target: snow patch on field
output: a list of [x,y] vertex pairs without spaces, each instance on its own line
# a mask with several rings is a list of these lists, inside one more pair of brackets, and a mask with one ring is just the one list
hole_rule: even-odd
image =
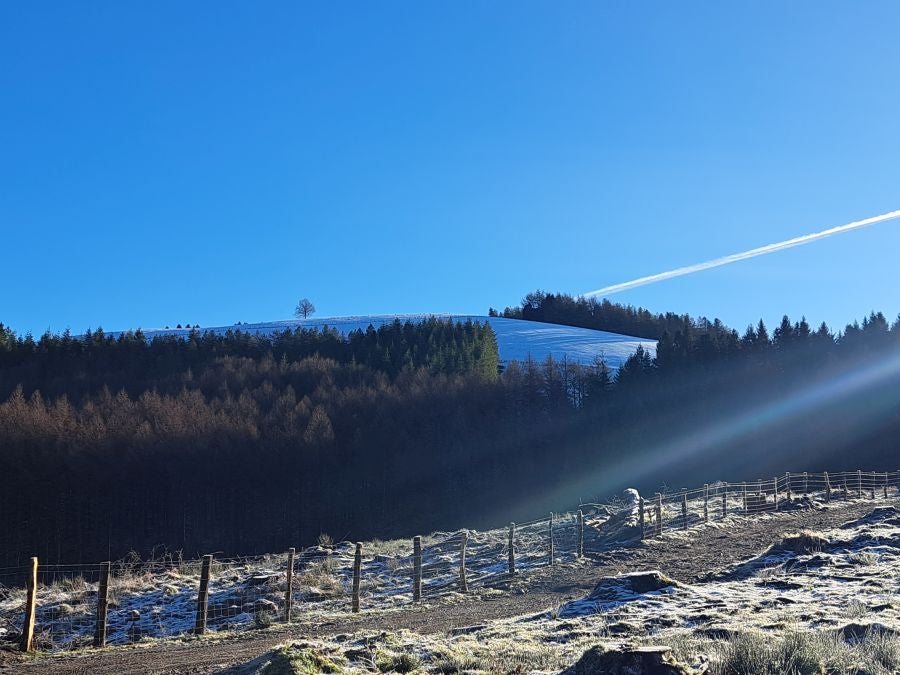
[[[684,584],[656,572],[640,572],[602,578],[586,597],[540,613],[458,628],[441,635],[426,636],[408,632],[358,634],[337,639],[293,644],[286,653],[308,650],[322,652],[349,672],[373,671],[373,666],[406,653],[428,671],[557,672],[575,663],[585,651],[600,644],[607,649],[633,649],[639,645],[666,645],[695,673],[755,672],[759,673],[794,672],[784,661],[784,654],[805,658],[809,668],[798,672],[893,673],[900,667],[900,516],[894,507],[885,507],[837,528],[816,533],[821,537],[802,537],[804,542],[820,544],[794,551],[794,533],[785,533],[786,546],[775,546],[753,559],[753,572],[748,576],[746,562],[724,569],[708,582]],[[753,662],[752,670],[735,670],[735,664]],[[234,675],[256,672],[236,667]]]
[[[195,627],[200,561],[166,561],[125,564],[112,570],[107,644],[127,644],[149,638],[167,638],[191,633]],[[213,561],[209,591],[207,629],[211,633],[265,626],[284,617],[287,582],[286,555]],[[459,594],[459,554],[464,533],[435,533],[423,539],[423,602],[470,601],[474,595],[486,597],[499,592],[494,586],[508,582],[508,532],[507,528],[484,531],[466,530],[466,568],[468,595]],[[98,565],[89,569],[52,572],[56,577],[54,584],[39,579],[36,625],[36,646],[44,650],[68,650],[90,646],[94,634],[99,574]],[[295,562],[292,599],[295,619],[345,616],[350,606],[355,543],[342,542],[330,547],[315,546],[298,552]],[[413,558],[409,540],[366,543],[361,568],[361,605],[367,610],[385,610],[412,606]],[[531,570],[548,565],[547,520],[518,525],[515,532],[516,572],[524,577]],[[576,522],[572,514],[557,514],[554,524],[555,561],[561,565],[575,560]],[[7,636],[18,633],[24,618],[25,592],[19,588],[0,593],[0,626]]]
[[[722,641],[753,631],[774,636],[807,631],[855,644],[869,634],[900,635],[900,510],[885,505],[840,526],[814,533],[784,531],[773,536],[774,545],[752,558],[709,573],[702,582],[688,583],[654,572],[639,571],[599,579],[592,593],[536,614],[462,628],[443,636],[403,635],[399,642],[426,662],[471,658],[523,660],[553,668],[570,663],[591,644],[621,644],[648,641],[673,645],[684,639]],[[113,644],[190,633],[194,624],[199,570],[196,561],[140,566],[113,579],[108,641]],[[431,603],[473,602],[475,598],[507,593],[507,529],[468,532],[468,595],[458,593],[458,553],[463,533],[436,533],[423,540],[424,608]],[[209,630],[215,632],[263,626],[283,613],[286,582],[284,555],[215,562],[210,589]],[[354,545],[346,542],[330,547],[315,547],[299,552],[295,568],[294,607],[298,618],[326,621],[347,615]],[[87,647],[93,634],[96,580],[75,580],[40,587],[38,603],[38,646],[42,649]],[[408,541],[367,543],[364,550],[362,600],[364,611],[411,608],[412,559]],[[515,542],[518,590],[527,590],[527,572],[547,565],[547,520],[518,525]],[[0,594],[0,623],[10,640],[21,625],[25,593],[16,588]],[[574,562],[575,521],[566,513],[553,525],[557,564],[586,564]],[[598,533],[615,522],[600,511],[586,518],[592,543],[600,543]],[[665,535],[674,543],[690,536],[687,530]],[[774,527],[778,527],[778,516],[765,514]]]
[[621,588],[619,595],[593,596],[568,604],[562,611],[565,616],[614,615],[624,625],[633,626],[635,634],[652,633],[662,628],[735,632],[752,628],[770,630],[787,626],[806,629],[838,628],[852,621],[874,621],[894,629],[900,628],[900,523],[895,507],[882,507],[865,517],[836,529],[818,533],[822,549],[797,552],[776,545],[756,558],[731,567],[712,580],[701,584],[668,586],[644,593],[628,591],[627,577],[604,579],[597,587]]
[[[551,356],[557,360],[567,359],[572,362],[590,365],[601,358],[611,370],[618,370],[640,345],[653,358],[656,353],[656,341],[597,330],[506,318],[470,315],[393,314],[382,315],[316,318],[256,323],[247,323],[197,329],[202,333],[207,331],[220,335],[237,330],[256,335],[266,336],[286,330],[332,328],[344,335],[356,330],[364,331],[371,325],[376,328],[398,321],[420,322],[432,317],[463,322],[468,320],[490,324],[496,335],[501,362],[524,361],[530,356],[540,362]],[[187,336],[191,329],[152,329],[143,331],[148,338],[160,336]],[[108,334],[118,338],[120,331]]]

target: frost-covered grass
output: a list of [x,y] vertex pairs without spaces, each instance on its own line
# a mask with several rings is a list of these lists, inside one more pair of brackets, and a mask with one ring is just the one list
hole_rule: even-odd
[[506,619],[429,636],[408,632],[359,634],[332,641],[305,644],[300,649],[318,651],[340,664],[343,672],[379,672],[397,665],[402,654],[428,672],[454,673],[467,671],[499,673],[558,672],[574,664],[585,651],[598,644],[611,649],[642,645],[667,645],[681,664],[716,675],[756,675],[832,673],[883,675],[900,671],[900,585],[900,514],[892,508],[882,508],[863,518],[826,532],[785,533],[777,544],[754,559],[733,566],[711,580],[695,584],[676,583],[662,575],[635,575],[607,578],[588,597],[533,615]]
[[788,625],[813,630],[837,625],[844,619],[874,619],[892,626],[897,625],[899,614],[897,575],[900,568],[900,527],[890,515],[894,511],[885,509],[882,522],[863,522],[852,528],[843,528],[821,533],[786,534],[780,542],[758,557],[735,566],[715,580],[703,584],[683,585],[664,591],[632,597],[625,601],[600,602],[589,598],[573,603],[565,614],[587,614],[615,609],[646,632],[653,632],[656,619],[661,613],[670,627],[690,628],[700,626],[729,630],[752,628],[767,630]]
[[[146,562],[132,556],[114,564],[109,590],[108,643],[112,645],[190,634],[194,629],[201,562],[167,555]],[[282,619],[285,611],[287,555],[271,555],[248,559],[214,560],[211,571],[207,628],[210,632],[263,628]],[[437,532],[423,538],[423,593],[426,601],[466,601],[495,594],[490,584],[507,579],[507,529],[468,532],[466,567],[470,594],[457,593],[461,533]],[[36,647],[43,650],[76,649],[90,646],[94,632],[100,566],[91,566],[87,577],[72,571],[47,571],[39,581]],[[293,589],[293,620],[337,618],[349,612],[355,544],[348,542],[333,543],[324,535],[320,545],[296,553]],[[361,599],[364,610],[402,609],[412,607],[412,541],[406,540],[366,542],[363,549]],[[525,576],[530,569],[547,565],[547,522],[543,521],[516,529],[517,572]],[[23,621],[25,594],[23,589],[8,589],[0,593],[0,640],[15,636]],[[568,515],[558,519],[554,535],[558,564],[574,560],[574,520]]]
[[846,640],[838,632],[820,631],[788,631],[775,635],[759,632],[742,632],[727,640],[688,639],[679,644],[677,654],[688,663],[708,659],[710,673],[726,675],[815,675],[821,673],[866,673],[871,675],[895,673],[900,666],[900,640],[895,636],[872,631],[858,641]]
[[855,640],[847,640],[836,632],[787,630],[774,633],[746,631],[721,639],[712,639],[685,632],[656,635],[645,639],[621,640],[602,630],[567,635],[564,629],[551,636],[543,627],[535,626],[530,633],[510,636],[498,631],[482,631],[476,636],[422,636],[407,632],[364,634],[342,641],[309,641],[286,645],[246,665],[228,670],[229,675],[287,675],[319,672],[374,673],[383,672],[476,673],[557,673],[573,665],[586,650],[598,645],[611,650],[635,648],[642,644],[668,646],[678,662],[709,675],[816,675],[824,673],[868,675],[888,675],[900,669],[900,639],[893,635],[872,631]]
[[867,631],[857,639],[848,639],[836,630],[803,631],[788,628],[782,631],[742,631],[721,639],[713,639],[685,632],[654,636],[647,644],[664,644],[671,647],[673,653],[679,662],[696,666],[704,665],[710,675],[817,675],[821,673],[883,675],[899,672],[900,666],[900,638],[893,634],[876,630]]
[[[848,624],[878,624],[885,655],[894,647],[882,629],[896,630],[900,613],[900,514],[888,506],[828,532],[783,533],[776,544],[760,555],[716,574],[712,580],[697,584],[663,583],[654,590],[637,584],[617,589],[615,580],[587,598],[550,607],[540,615],[496,622],[474,631],[463,631],[439,644],[434,656],[416,635],[405,644],[424,662],[464,663],[487,660],[495,671],[527,663],[543,670],[568,664],[594,641],[695,640],[717,639],[753,631],[768,635],[835,632]],[[194,626],[200,562],[170,558],[148,562],[131,559],[115,566],[110,589],[109,640],[110,645],[189,634]],[[208,629],[212,633],[268,627],[282,618],[286,585],[286,556],[276,555],[250,559],[215,561],[210,588]],[[507,592],[507,528],[483,532],[469,531],[467,554],[468,594],[457,593],[460,533],[437,533],[423,538],[424,608],[438,603],[469,602]],[[331,621],[347,616],[355,544],[343,542],[298,551],[294,579],[294,620]],[[39,588],[37,627],[39,649],[61,649],[86,647],[93,637],[97,584],[96,569],[93,576],[63,575]],[[364,613],[413,608],[411,541],[373,541],[364,544],[362,598]],[[529,570],[547,566],[547,520],[516,527],[517,589],[527,590]],[[11,635],[21,624],[25,593],[20,589],[0,589],[0,629]],[[558,564],[574,563],[574,520],[567,514],[555,522],[554,537]],[[600,509],[587,517],[588,528],[599,533],[614,531],[617,514],[607,515]],[[693,523],[689,532],[667,532],[665,536],[678,541],[700,527],[724,527],[734,515],[727,522]],[[618,525],[631,528],[632,513]],[[771,518],[775,528],[779,517],[765,514],[753,518]]]

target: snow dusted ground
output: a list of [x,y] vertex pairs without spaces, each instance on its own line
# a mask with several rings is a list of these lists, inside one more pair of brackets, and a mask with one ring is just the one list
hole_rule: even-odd
[[[491,623],[473,632],[485,639],[498,632],[533,640],[533,631],[555,633],[563,624],[578,634],[623,638],[684,633],[721,638],[750,628],[772,630],[788,626],[801,629],[840,628],[855,621],[877,619],[878,625],[900,630],[900,512],[893,505],[874,506],[870,514],[837,528],[776,546],[761,555],[719,571],[702,583],[689,584],[659,576],[648,581],[644,573],[603,578],[592,594],[560,606],[545,614]],[[194,626],[199,567],[198,561],[166,561],[125,563],[114,570],[109,618],[109,644],[188,634]],[[214,561],[208,611],[210,632],[248,629],[275,620],[283,614],[286,583],[286,556],[275,555],[258,558]],[[423,595],[426,601],[471,601],[472,596],[489,597],[507,581],[508,529],[467,532],[467,578],[470,596],[458,595],[459,553],[464,533],[436,533],[423,539]],[[37,632],[42,649],[69,649],[87,646],[93,636],[98,569],[59,570],[49,567],[42,574],[38,597]],[[302,620],[346,616],[349,606],[354,544],[342,542],[332,547],[313,547],[297,553],[294,581],[294,611]],[[412,558],[409,541],[369,542],[363,548],[361,604],[366,611],[412,606]],[[529,573],[548,564],[549,523],[545,519],[516,526],[515,534],[516,568],[525,583]],[[585,516],[585,547],[601,551],[607,538],[635,530],[630,508],[612,513],[602,508]],[[560,514],[554,520],[553,537],[556,563],[569,564],[575,562],[576,522],[572,514]],[[0,631],[11,637],[21,624],[24,596],[20,589],[0,589]],[[701,529],[725,530],[747,517],[729,513],[729,517],[665,533],[665,541],[686,542]],[[828,508],[805,496],[795,500],[792,508]],[[777,514],[754,514],[753,521],[773,521],[773,540],[777,538]]]
[[[370,324],[376,328],[396,320],[417,322],[433,316],[464,322],[468,320],[490,323],[496,335],[501,360],[504,364],[514,360],[523,361],[529,356],[540,362],[549,355],[558,360],[566,359],[583,364],[592,364],[601,357],[611,370],[616,370],[641,346],[654,358],[656,351],[656,341],[602,331],[537,322],[475,315],[445,315],[411,314],[406,315],[382,315],[316,318],[200,328],[201,332],[210,331],[220,335],[232,329],[263,336],[288,329],[330,327],[346,335],[355,330],[366,330]],[[153,329],[143,331],[148,338],[167,335],[186,336],[190,329]],[[114,332],[109,334],[116,338],[120,333]]]
[[386,663],[413,663],[430,671],[453,672],[471,671],[548,673],[571,667],[589,649],[632,650],[641,645],[669,646],[686,673],[862,673],[878,675],[900,672],[900,509],[883,505],[842,526],[813,534],[789,535],[755,558],[725,568],[703,582],[686,584],[657,572],[642,571],[601,578],[592,593],[544,612],[455,629],[445,634],[427,636],[405,631],[352,635],[343,639],[296,642],[227,673],[247,675],[281,659],[313,659],[334,664],[346,672],[372,672]]
[[[465,623],[431,635],[399,630],[373,630],[370,626],[389,625],[393,612],[376,611],[412,607],[410,541],[372,542],[364,544],[362,608],[369,629],[295,644],[228,672],[254,674],[268,658],[328,659],[346,672],[372,672],[417,663],[431,671],[560,672],[597,644],[608,650],[646,644],[668,645],[691,672],[795,672],[778,666],[740,671],[722,665],[742,650],[773,650],[765,658],[776,659],[779,646],[801,644],[810,659],[822,659],[822,670],[805,668],[796,672],[900,673],[900,513],[895,500],[873,501],[867,496],[837,503],[804,496],[783,504],[786,512],[727,517],[665,533],[645,546],[620,548],[622,565],[606,565],[604,575],[593,574],[593,589],[547,603],[548,609],[509,618]],[[531,571],[547,570],[547,520],[517,526],[515,544],[520,581],[509,587],[493,588],[506,575],[506,529],[469,533],[467,567],[470,591],[466,596],[456,592],[461,533],[438,533],[424,539],[424,611],[446,611],[460,603],[478,603],[480,598],[530,592]],[[115,579],[110,617],[110,644],[188,633],[193,625],[197,583],[197,562],[165,562],[146,569],[136,566]],[[263,625],[284,608],[284,555],[216,562],[210,592],[210,632],[214,633]],[[314,547],[297,553],[294,601],[298,619],[324,626],[347,618],[353,545],[344,542],[331,547]],[[96,584],[86,576],[40,587],[37,635],[40,648],[72,649],[90,643]],[[647,569],[665,549],[712,561],[731,543],[724,531],[737,522],[765,523],[774,544],[764,551],[702,574],[676,580]],[[575,563],[572,519],[567,514],[554,524],[557,563],[577,574],[590,574],[591,561]],[[586,516],[586,548],[603,551],[601,532],[611,528],[632,529],[631,518],[599,509]],[[12,639],[22,617],[22,592],[0,590],[0,625]],[[792,533],[790,512],[813,513],[828,526],[815,532]],[[845,505],[852,505],[849,522],[836,526]]]
[[599,584],[592,595],[563,606],[559,612],[560,618],[587,617],[600,614],[618,624],[619,632],[646,633],[675,628],[702,631],[709,634],[725,634],[753,628],[769,630],[787,626],[809,629],[830,628],[861,620],[872,621],[893,629],[900,628],[900,513],[893,506],[876,507],[868,516],[847,523],[840,528],[800,537],[796,541],[786,537],[784,546],[776,544],[769,551],[717,574],[704,584],[688,585],[674,581],[650,592],[636,593],[629,590],[628,575]]
[[[149,638],[168,638],[190,633],[195,625],[200,561],[161,560],[143,563],[126,561],[114,564],[110,587],[110,607],[108,617],[108,645],[127,644]],[[272,555],[255,558],[215,560],[211,572],[208,609],[208,631],[212,633],[258,627],[280,619],[284,614],[287,564],[286,555]],[[80,649],[90,645],[94,634],[99,566],[44,566],[40,572],[36,619],[36,647],[45,651]],[[349,610],[355,543],[341,542],[333,546],[308,548],[296,554],[292,597],[295,618],[304,619],[345,616]],[[361,566],[361,605],[368,610],[412,606],[413,559],[410,540],[366,543]],[[508,532],[507,528],[485,531],[467,530],[467,584],[472,594],[491,595],[494,586],[507,580]],[[423,599],[430,601],[458,594],[461,533],[435,533],[423,539]],[[530,570],[548,565],[548,523],[545,519],[517,526],[515,535],[516,573],[526,575]],[[0,640],[14,638],[23,622],[25,595],[21,588],[4,587],[0,576]],[[553,537],[556,562],[572,561],[575,556],[575,520],[571,514],[560,514],[555,519]]]
[[[783,547],[777,544],[759,556],[722,571],[704,583],[686,584],[659,574],[641,572],[602,579],[591,594],[543,614],[496,622],[455,642],[455,651],[478,652],[478,644],[525,646],[521,651],[538,653],[549,644],[560,663],[573,663],[588,644],[604,643],[612,647],[637,643],[676,645],[695,640],[695,649],[715,651],[716,643],[749,633],[764,634],[771,643],[792,633],[809,631],[832,636],[852,647],[873,636],[888,636],[894,641],[893,652],[897,652],[900,621],[900,512],[895,506],[875,507],[870,514],[837,528],[793,539],[786,536]],[[894,672],[898,664],[882,664],[882,668],[840,671],[845,672]],[[695,667],[701,667],[704,657],[695,653]]]

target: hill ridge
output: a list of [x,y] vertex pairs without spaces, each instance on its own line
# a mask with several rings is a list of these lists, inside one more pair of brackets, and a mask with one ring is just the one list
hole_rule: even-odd
[[[201,333],[223,334],[230,330],[261,335],[270,335],[278,331],[330,327],[345,335],[357,329],[364,330],[370,325],[378,327],[396,320],[418,322],[431,318],[486,322],[490,324],[496,335],[501,363],[526,360],[529,355],[539,362],[552,355],[555,360],[565,359],[582,364],[591,364],[601,358],[610,370],[617,371],[640,346],[654,358],[658,342],[649,339],[592,329],[519,319],[472,314],[411,313],[407,314],[376,314],[269,321],[196,328]],[[140,330],[148,338],[164,336],[187,336],[193,328],[157,328]],[[115,331],[106,334],[115,337],[129,331]]]

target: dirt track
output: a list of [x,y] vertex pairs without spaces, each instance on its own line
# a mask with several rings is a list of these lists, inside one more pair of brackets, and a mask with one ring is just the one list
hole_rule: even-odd
[[825,529],[857,517],[886,502],[878,501],[853,502],[826,511],[808,510],[778,514],[774,520],[740,521],[727,529],[706,528],[693,533],[685,542],[670,537],[649,541],[637,547],[616,549],[593,555],[584,564],[543,569],[517,581],[498,597],[453,604],[439,603],[413,608],[349,616],[338,621],[316,624],[302,623],[260,631],[245,632],[231,637],[182,641],[168,641],[130,647],[113,648],[99,652],[58,656],[40,655],[23,660],[20,655],[0,653],[0,673],[27,673],[53,675],[119,675],[127,673],[169,674],[210,673],[250,660],[276,645],[292,639],[376,630],[408,629],[422,633],[435,633],[496,619],[541,611],[587,593],[600,577],[627,571],[658,569],[679,580],[692,582],[716,569],[754,556],[776,540],[782,532],[802,529]]

